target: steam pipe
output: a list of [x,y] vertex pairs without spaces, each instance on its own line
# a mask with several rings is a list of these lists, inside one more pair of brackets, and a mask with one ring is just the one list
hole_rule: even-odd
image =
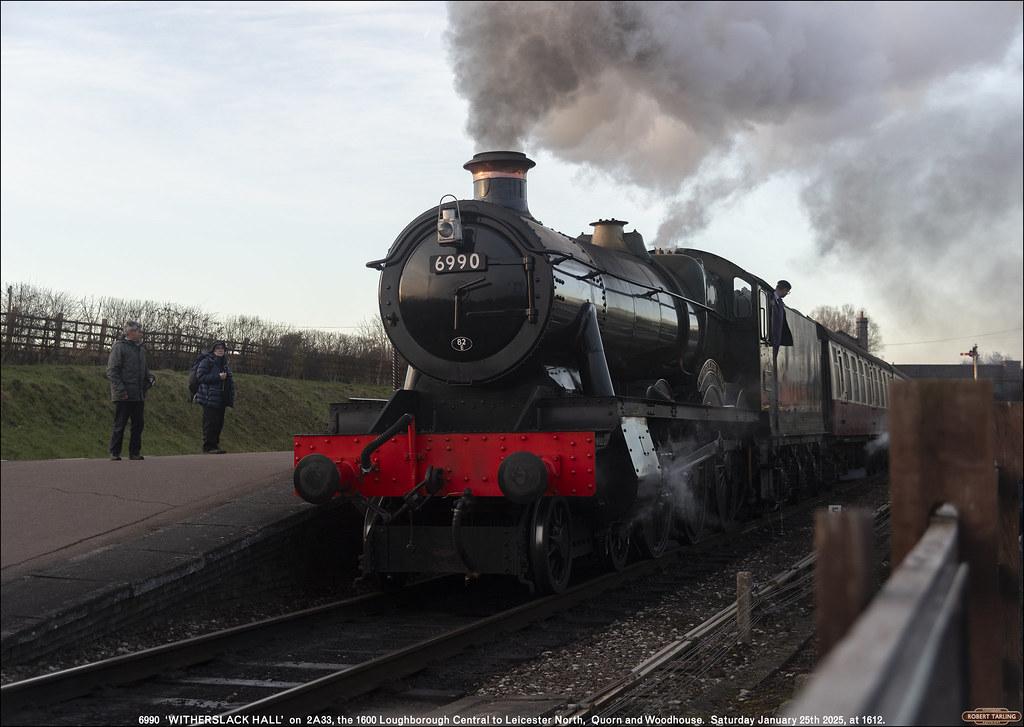
[[463,517],[467,514],[473,503],[473,499],[471,490],[467,488],[457,502],[454,508],[451,529],[454,548],[468,571],[473,572],[477,572],[461,538],[461,530]]
[[385,443],[401,430],[407,428],[413,420],[413,414],[406,413],[391,425],[363,450],[360,456],[361,469],[364,475],[370,473],[373,469],[370,457],[372,453]]
[[588,395],[610,397],[615,395],[614,389],[604,349],[595,306],[588,302],[583,307],[580,314],[580,327],[576,342],[580,363],[580,369],[585,391]]

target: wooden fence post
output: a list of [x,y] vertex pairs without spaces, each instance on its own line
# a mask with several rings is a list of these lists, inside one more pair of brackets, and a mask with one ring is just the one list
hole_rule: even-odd
[[9,307],[6,313],[6,322],[4,336],[4,348],[5,352],[9,352],[13,347],[14,334],[16,327],[15,323],[18,317],[18,313],[16,309]]
[[960,559],[970,565],[967,611],[969,703],[965,708],[1002,704],[1001,656],[1003,652],[999,624],[1002,613],[997,590],[997,524],[999,520],[996,484],[992,382],[924,380],[894,382],[890,388],[890,435],[892,538],[892,568],[896,568],[923,534],[936,507],[947,502],[956,507],[961,526]]
[[749,644],[751,640],[751,573],[747,571],[739,571],[737,575],[737,620],[738,640],[744,644]]
[[1024,405],[1020,402],[995,402],[994,417],[998,474],[999,544],[998,565],[999,571],[998,584],[1002,610],[1001,638],[1003,649],[1002,669],[1003,683],[1003,703],[1008,709],[1020,711],[1022,706],[1022,663],[1020,577],[1020,540],[1022,461],[1022,449],[1024,445]]
[[96,359],[101,361],[103,358],[103,353],[106,349],[106,337],[108,334],[105,329],[110,325],[104,317],[99,324],[99,344],[95,349],[100,353],[96,357]]
[[55,353],[59,358],[60,352],[63,329],[63,315],[59,313],[55,320],[54,333],[54,341],[53,346]]
[[873,542],[873,514],[864,508],[851,508],[836,512],[817,510],[815,517],[815,615],[818,659],[822,658],[843,638],[870,600],[874,583]]

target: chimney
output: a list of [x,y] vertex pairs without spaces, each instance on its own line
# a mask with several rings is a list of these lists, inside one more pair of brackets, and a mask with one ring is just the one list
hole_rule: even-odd
[[532,217],[527,205],[526,172],[536,164],[521,152],[507,151],[479,152],[463,167],[472,173],[474,188],[474,199],[500,205]]
[[856,323],[857,327],[857,341],[860,347],[866,351],[868,350],[868,319],[866,318],[863,310],[860,310]]

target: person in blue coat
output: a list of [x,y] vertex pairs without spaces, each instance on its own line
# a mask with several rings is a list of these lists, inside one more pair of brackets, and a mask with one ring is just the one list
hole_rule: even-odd
[[226,451],[220,448],[219,441],[224,422],[226,407],[233,407],[235,394],[235,386],[232,374],[227,362],[225,341],[216,341],[210,350],[199,363],[197,371],[199,386],[195,399],[203,408],[202,432],[204,453],[213,454],[222,454]]

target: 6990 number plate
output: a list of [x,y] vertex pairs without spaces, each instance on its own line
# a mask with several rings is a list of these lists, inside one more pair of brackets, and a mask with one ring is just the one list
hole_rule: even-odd
[[487,256],[477,253],[455,253],[452,254],[430,256],[430,266],[432,271],[437,274],[483,271],[487,269]]

